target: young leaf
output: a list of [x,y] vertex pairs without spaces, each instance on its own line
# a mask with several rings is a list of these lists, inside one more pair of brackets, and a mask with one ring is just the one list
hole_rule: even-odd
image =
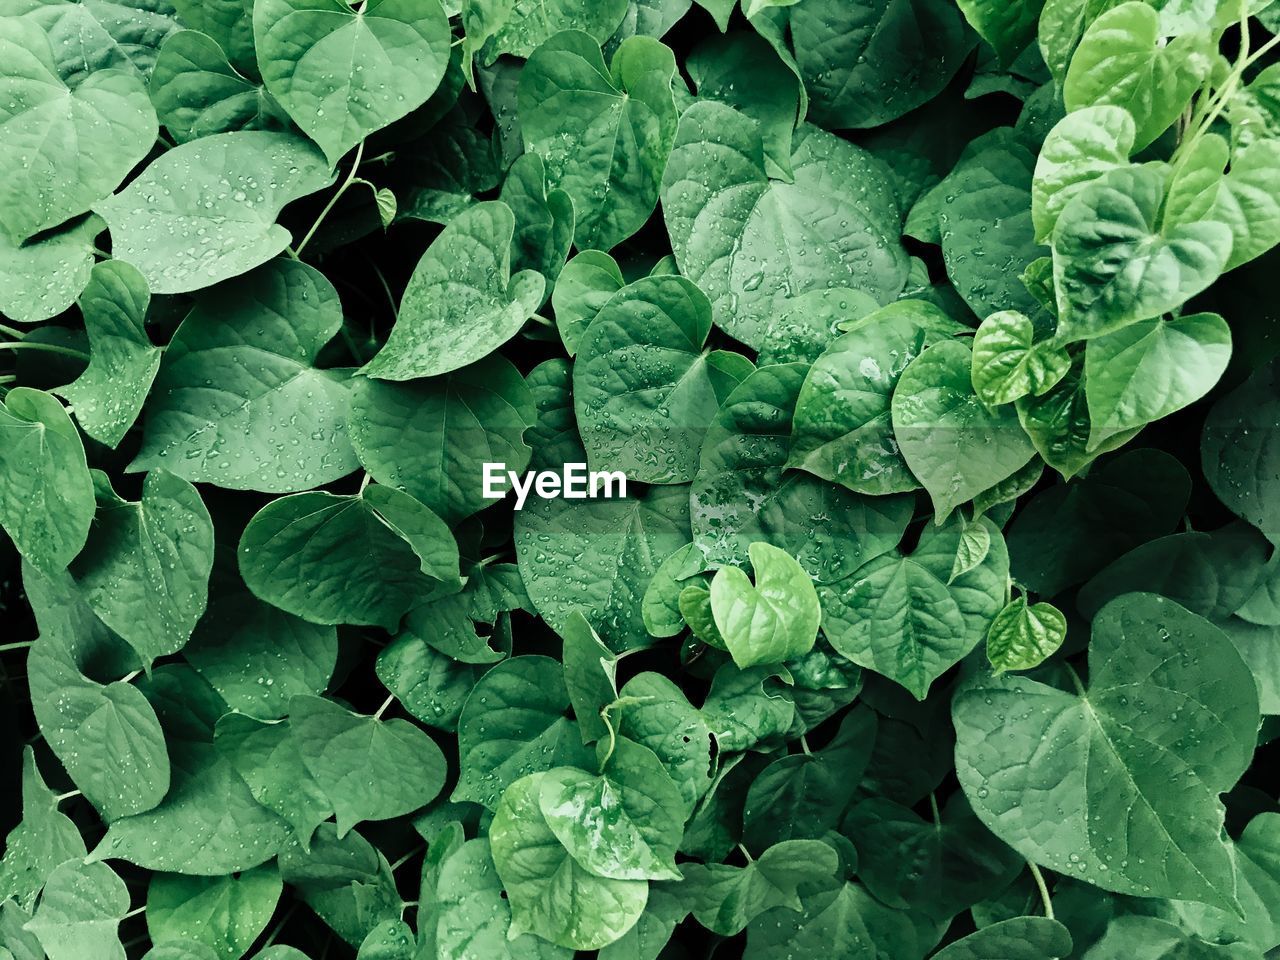
[[360,371],[368,377],[400,381],[445,374],[479,361],[514,336],[544,300],[545,283],[541,275],[527,270],[511,276],[511,244],[515,228],[514,214],[505,203],[494,201],[474,205],[452,220],[420,259],[401,300],[399,318],[385,347]]
[[1053,127],[1046,137],[1036,161],[1032,190],[1032,215],[1037,242],[1046,242],[1052,237],[1058,218],[1068,202],[1090,183],[1112,170],[1125,165],[1133,151],[1136,133],[1133,116],[1121,106],[1104,104],[1080,108],[1068,114]]
[[[316,357],[342,327],[342,308],[336,291],[322,273],[297,261],[280,259],[201,295],[167,346],[147,411],[142,448],[128,469],[136,471],[165,467],[185,479],[231,488],[286,493],[325,485],[359,468],[348,438],[349,370],[317,369]],[[303,441],[285,445],[276,434],[281,422],[288,422]]]
[[437,0],[373,0],[356,10],[340,0],[260,0],[253,4],[253,32],[264,83],[302,130],[322,148],[331,166],[370,134],[409,113],[426,101],[442,80],[449,58],[449,31],[447,19]]
[[759,664],[775,664],[807,652],[814,644],[821,614],[817,595],[812,580],[796,560],[784,551],[763,542],[750,545],[749,554],[755,577],[754,586],[739,567],[723,566],[711,582],[710,597],[715,624],[736,664],[742,669]]
[[[550,181],[572,198],[576,212],[575,243],[580,248],[610,249],[637,232],[654,210],[666,162],[676,133],[677,113],[670,87],[676,67],[672,51],[651,37],[631,37],[618,46],[607,69],[597,40],[579,31],[565,31],[550,38],[532,53],[520,77],[519,114],[526,149],[544,158]],[[602,136],[614,145],[608,152],[595,149]]]
[[614,941],[634,925],[644,909],[648,894],[647,881],[600,878],[586,871],[569,854],[548,825],[539,807],[542,783],[547,774],[535,773],[515,781],[506,789],[497,808],[489,833],[494,864],[508,894],[513,919],[508,935],[530,932],[561,946],[577,950],[592,950]]
[[974,389],[981,401],[989,408],[1013,402],[1028,394],[1039,396],[1045,393],[1064,377],[1070,368],[1071,358],[1066,351],[1047,342],[1035,343],[1036,333],[1032,320],[1017,311],[1001,311],[987,316],[974,336],[971,377]]
[[272,259],[289,247],[290,233],[274,222],[284,205],[322,189],[333,176],[321,154],[307,142],[291,134],[261,131],[240,131],[200,138],[162,154],[120,193],[94,205],[111,230],[114,256],[137,266],[155,295],[194,291],[237,276]]
[[81,439],[64,407],[49,393],[17,386],[0,401],[0,523],[22,555],[41,572],[53,576],[66,568],[85,546],[95,512],[94,488]]
[[995,616],[987,635],[987,657],[997,673],[1009,670],[1028,670],[1037,666],[1058,650],[1065,638],[1067,631],[1066,619],[1056,607],[1045,602],[1028,605],[1025,597],[1017,597]]
[[[973,678],[957,695],[952,710],[957,733],[957,772],[967,797],[989,829],[1023,855],[1056,871],[1117,892],[1188,899],[1235,909],[1235,882],[1228,849],[1220,838],[1224,812],[1217,795],[1230,789],[1249,765],[1258,715],[1253,678],[1228,639],[1215,627],[1168,600],[1149,594],[1129,594],[1110,603],[1094,620],[1089,685],[1071,693],[1023,677]],[[1154,725],[1142,719],[1178,713],[1178,724]],[[1118,835],[1130,838],[1118,860],[1114,843]],[[1041,750],[1045,737],[1056,737],[1053,751]]]
[[50,39],[36,23],[23,17],[0,17],[0,61],[6,64],[0,78],[0,125],[5,129],[5,144],[0,153],[0,228],[15,244],[89,210],[95,203],[110,194],[151,149],[157,134],[157,120],[143,83],[134,72],[97,70],[71,90],[56,71]]

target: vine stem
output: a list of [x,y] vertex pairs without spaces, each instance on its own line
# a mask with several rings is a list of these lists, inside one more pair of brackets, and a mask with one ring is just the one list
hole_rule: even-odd
[[0,333],[19,339],[23,339],[26,334],[22,331],[4,324],[0,324]]
[[74,357],[85,361],[89,361],[89,354],[74,348],[34,341],[21,341],[19,342],[0,342],[0,349],[18,350],[23,349],[30,349]]
[[1049,892],[1044,877],[1036,864],[1030,861],[1027,861],[1029,869],[1038,888],[1043,904],[1046,918],[1051,919],[1055,919],[1055,917]]
[[340,186],[323,209],[301,242],[293,251],[294,259],[300,259],[302,253],[321,225],[354,181],[363,157],[364,144],[363,140],[357,147],[350,170],[345,180]]
[[0,652],[5,652],[15,650],[28,648],[32,646],[34,641],[21,641],[0,645]]

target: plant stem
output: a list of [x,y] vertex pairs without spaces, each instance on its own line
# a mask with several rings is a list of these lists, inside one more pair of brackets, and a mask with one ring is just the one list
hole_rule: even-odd
[[413,848],[410,852],[401,857],[391,864],[391,868],[392,872],[396,871],[405,863],[424,849],[426,844],[419,844]]
[[738,843],[737,848],[744,856],[749,864],[754,863],[754,859],[746,848],[742,843]]
[[12,383],[16,381],[17,377],[14,375],[6,375],[0,376],[0,385]]
[[55,804],[59,804],[68,799],[81,795],[81,791],[77,789],[55,796]]
[[935,793],[931,791],[929,795],[930,804],[933,820],[936,828],[941,826],[940,817],[940,811],[937,802]]
[[1044,908],[1046,918],[1050,919],[1054,919],[1054,913],[1050,896],[1044,877],[1036,864],[1028,861],[1028,866],[1040,893]]
[[286,911],[279,921],[271,931],[263,945],[264,950],[274,943],[293,914],[296,909],[296,904],[292,904]]
[[31,647],[34,641],[20,641],[22,642],[17,642],[0,645],[0,652],[4,652],[14,650],[23,649]]
[[373,719],[380,720],[383,714],[396,699],[395,694],[390,694],[373,716]]
[[0,332],[6,335],[20,340],[25,337],[25,333],[22,331],[4,324],[0,324]]
[[314,236],[320,226],[354,181],[363,156],[364,142],[362,141],[357,147],[350,170],[346,178],[323,209],[299,245],[293,251],[294,258],[300,258],[303,251]]
[[811,756],[811,751],[805,735],[801,734],[799,741],[804,754],[807,756]]
[[133,909],[122,917],[122,921],[143,914],[146,910],[146,905]]
[[134,670],[120,679],[120,683],[128,683],[141,674],[141,670]]
[[84,352],[74,348],[53,344],[25,340],[18,342],[0,342],[0,349],[18,350],[23,349],[29,349],[65,355],[88,361],[90,356]]

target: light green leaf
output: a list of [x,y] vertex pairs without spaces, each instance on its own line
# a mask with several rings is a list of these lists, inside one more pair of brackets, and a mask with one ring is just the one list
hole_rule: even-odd
[[816,840],[790,840],[774,845],[744,867],[721,864],[686,863],[681,865],[684,878],[683,890],[696,920],[709,930],[722,936],[734,936],[765,911],[778,907],[796,911],[803,907],[797,889],[803,885],[831,882],[838,868],[838,858],[834,848]]
[[58,866],[69,860],[83,858],[86,851],[84,842],[74,822],[58,810],[58,800],[46,785],[40,773],[33,750],[28,746],[23,749],[21,792],[22,796],[22,819],[8,834],[5,840],[5,854],[0,863],[0,900],[14,899],[27,911],[35,904],[37,895]]
[[413,960],[416,953],[416,942],[413,929],[401,919],[387,919],[375,926],[360,944],[356,960]]
[[[359,464],[347,438],[348,370],[318,370],[315,358],[342,326],[342,308],[336,291],[320,272],[298,261],[280,259],[201,295],[167,347],[147,411],[142,449],[128,469],[135,471],[164,467],[186,479],[230,488],[282,493],[324,485],[358,469]],[[277,433],[284,422],[303,440],[286,444]]]
[[87,957],[104,960],[125,960],[125,951],[118,937],[118,924],[129,909],[129,893],[123,881],[104,864],[83,862],[77,858],[62,864],[50,876],[39,905],[25,928],[37,937],[50,960],[82,960]]
[[1032,213],[1036,241],[1043,243],[1051,238],[1060,214],[1070,200],[1097,178],[1127,163],[1133,151],[1136,132],[1133,116],[1124,107],[1104,104],[1085,107],[1068,114],[1050,130],[1037,157],[1032,186]]
[[1072,952],[1072,939],[1067,928],[1055,920],[1041,917],[1018,917],[992,924],[949,945],[936,955],[937,960],[1041,960],[1067,957]]
[[691,705],[678,686],[661,674],[646,671],[628,681],[611,716],[618,722],[618,733],[652,750],[664,765],[684,797],[687,818],[711,784],[711,732],[703,714]]
[[816,583],[829,583],[843,578],[874,557],[895,548],[912,516],[911,497],[864,497],[800,472],[786,470],[793,433],[793,411],[808,367],[800,362],[762,367],[746,378],[726,400],[704,439],[699,470],[691,491],[694,541],[706,556],[708,565],[745,564],[751,542],[765,541],[794,555]]
[[[607,70],[598,41],[577,30],[555,35],[532,53],[520,77],[519,114],[526,149],[544,158],[549,181],[571,196],[576,210],[575,243],[580,248],[610,249],[637,232],[656,207],[663,172],[676,133],[677,113],[670,87],[676,67],[672,51],[650,37],[630,37],[618,47]],[[598,149],[602,140],[612,145],[609,150]]]
[[693,479],[704,430],[719,406],[710,368],[719,354],[702,349],[711,327],[711,304],[694,283],[676,275],[645,278],[622,289],[603,306],[583,335],[572,381],[576,416],[590,466],[597,470],[621,470],[631,479],[651,483],[683,483]]
[[0,60],[7,64],[0,78],[0,123],[6,134],[0,153],[0,227],[15,244],[84,212],[115,189],[134,166],[149,154],[158,130],[155,114],[143,83],[134,72],[106,70],[93,73],[72,91],[57,74],[49,38],[36,23],[26,18],[0,17]]
[[521,656],[499,663],[479,680],[473,689],[458,721],[458,749],[461,773],[450,799],[454,802],[471,801],[494,810],[504,790],[521,777],[562,765],[574,764],[585,756],[577,730],[564,715],[570,704],[560,664],[547,656]]
[[674,781],[651,750],[624,738],[600,742],[596,754],[605,761],[600,776],[573,767],[557,767],[541,775],[537,802],[547,825],[579,866],[596,877],[620,880],[680,880],[674,857],[684,831],[684,801]]
[[331,166],[369,135],[421,106],[440,84],[448,64],[450,35],[447,19],[437,0],[372,0],[357,11],[341,0],[257,0],[253,6],[254,38],[265,85],[303,131],[322,148]]
[[302,493],[272,501],[255,515],[243,532],[239,547],[240,569],[247,586],[259,598],[312,623],[379,625],[393,630],[409,607],[430,587],[430,578],[445,580],[458,576],[457,545],[444,522],[420,502],[391,487],[373,484],[354,496],[340,496],[322,492]]
[[[1092,668],[1088,687],[1072,693],[1021,677],[974,678],[957,694],[953,706],[958,777],[975,810],[993,832],[1027,858],[1061,873],[1116,892],[1196,900],[1235,909],[1234,876],[1229,852],[1221,838],[1224,812],[1217,795],[1230,789],[1250,763],[1258,717],[1253,678],[1228,639],[1218,629],[1170,601],[1148,594],[1131,594],[1111,602],[1095,619],[1089,653]],[[1044,750],[1046,736],[1056,747]]]
[[1140,0],[1130,0],[1103,13],[1088,26],[1073,55],[1063,83],[1063,98],[1068,113],[1091,105],[1109,104],[1125,108],[1135,120],[1134,148],[1140,151],[1172,125],[1211,70],[1214,45],[1206,33],[1187,33],[1164,44],[1156,9]]
[[1057,608],[1046,602],[1028,605],[1025,597],[1018,597],[1007,605],[993,620],[987,636],[987,657],[997,673],[1009,670],[1026,670],[1034,668],[1056,652],[1066,638],[1067,624],[1065,617]]
[[247,75],[259,75],[253,32],[253,0],[172,0],[182,24],[209,36],[218,44],[238,70]]
[[14,387],[0,402],[0,522],[20,553],[43,573],[53,575],[65,569],[86,544],[95,510],[93,485],[80,436],[61,403],[49,394],[25,387]]
[[577,351],[579,341],[590,323],[612,296],[625,286],[624,278],[616,262],[609,254],[598,250],[584,250],[569,260],[559,277],[552,295],[552,303],[557,327],[567,352],[572,357]]
[[1119,433],[1104,440],[1097,448],[1090,450],[1088,446],[1092,430],[1087,403],[1083,361],[1078,356],[1067,374],[1042,397],[1023,396],[1016,401],[1018,419],[1040,455],[1048,465],[1069,479],[1080,471],[1098,456],[1124,444],[1136,433],[1136,429]]
[[1221,317],[1212,313],[1203,313],[1166,320],[1156,319],[1136,323],[1089,342],[1085,352],[1085,390],[1089,407],[1090,447],[1119,432],[1139,428],[1186,407],[1208,393],[1224,373],[1231,355],[1231,331]]
[[950,585],[962,576],[970,572],[982,564],[990,552],[993,539],[992,528],[980,522],[980,517],[975,517],[973,521],[965,522],[959,536],[955,557],[947,584]]
[[450,522],[461,520],[493,502],[483,496],[483,463],[505,463],[505,470],[521,471],[528,465],[531,451],[522,436],[536,421],[532,395],[516,368],[502,356],[493,356],[442,377],[402,384],[358,378],[353,389],[350,420],[351,440],[365,468],[381,483],[404,489]]
[[361,716],[321,697],[300,695],[290,701],[290,730],[306,768],[330,800],[335,811],[339,840],[357,823],[366,820],[386,820],[412,812],[432,800],[444,785],[446,770],[445,758],[433,739],[407,720]]
[[866,292],[845,287],[815,289],[786,301],[781,314],[769,320],[763,333],[764,344],[757,358],[757,366],[794,362],[814,363],[841,333],[854,330],[859,321],[880,309],[879,304]]
[[615,701],[618,695],[616,682],[617,658],[602,642],[581,613],[571,613],[565,625],[562,658],[565,687],[585,744],[606,736],[609,730],[602,717],[602,711]]
[[576,220],[574,204],[568,193],[549,184],[544,162],[538,154],[521,154],[509,168],[499,198],[510,207],[515,219],[515,230],[511,243],[512,268],[518,272],[528,269],[541,274],[546,282],[546,294],[550,294],[554,288],[571,250]]
[[497,808],[489,833],[493,859],[507,893],[512,915],[510,934],[532,933],[566,948],[594,950],[616,940],[635,924],[644,909],[648,894],[647,881],[606,879],[589,874],[569,854],[548,825],[538,805],[544,774],[535,773],[517,780],[507,788]]
[[916,3],[891,2],[887,0],[808,0],[789,9],[790,32],[800,73],[811,99],[809,118],[828,129],[871,128],[904,115],[939,94],[966,60],[976,41],[957,5],[932,0]]
[[288,839],[289,829],[286,822],[259,804],[228,761],[209,742],[187,742],[169,752],[174,769],[173,785],[161,804],[150,811],[112,821],[105,837],[91,853],[90,860],[123,859],[149,870],[211,877],[250,869],[275,858]]
[[933,305],[921,300],[906,300],[886,306],[854,322],[849,331],[833,341],[809,369],[796,401],[788,464],[859,493],[878,495],[915,490],[919,485],[901,457],[891,428],[890,399],[903,370],[926,347],[966,330]]
[[612,36],[627,11],[627,0],[487,0],[494,5],[510,4],[510,14],[504,17],[501,26],[485,46],[483,60],[490,64],[501,54],[508,54],[527,59],[544,43],[556,34],[566,31],[580,31],[590,35],[598,44],[602,44]]
[[280,108],[262,86],[242,75],[230,62],[227,55],[214,39],[196,30],[184,30],[170,36],[161,47],[150,82],[150,93],[160,121],[178,144],[215,134],[242,130],[283,128],[287,122]]
[[1148,916],[1122,916],[1114,918],[1108,922],[1103,936],[1090,948],[1089,955],[1097,960],[1125,957],[1141,960],[1250,960],[1256,960],[1261,955],[1249,945],[1241,943],[1223,944],[1207,941],[1174,923]]
[[653,643],[643,624],[643,595],[661,560],[689,541],[689,488],[678,486],[655,486],[623,498],[574,501],[559,498],[530,500],[515,518],[515,542],[521,575],[537,611],[555,631],[562,632],[570,615],[578,608],[611,650],[620,651]]
[[717,669],[701,709],[702,716],[721,753],[732,753],[778,745],[795,725],[795,710],[790,688],[793,681],[786,667],[775,665],[763,665],[740,669],[735,664],[726,662]]
[[1229,270],[1254,259],[1274,247],[1280,239],[1280,203],[1275,200],[1279,184],[1276,171],[1280,164],[1280,141],[1264,138],[1235,151],[1230,169],[1223,180],[1213,208],[1208,215],[1212,219],[1225,223],[1231,228],[1233,239],[1231,254],[1224,269]]
[[[658,567],[645,591],[642,606],[642,614],[646,630],[652,636],[660,638],[676,636],[683,631],[687,619],[680,610],[680,598],[683,590],[702,588],[705,582],[701,575],[705,568],[705,558],[694,544],[686,544],[667,557]],[[709,592],[702,590],[709,601]]]
[[1046,341],[1037,344],[1035,326],[1027,316],[1017,311],[1001,311],[990,315],[984,320],[974,336],[971,377],[974,389],[981,401],[990,408],[1009,403],[1030,394],[1040,397],[1066,376],[1072,360],[1067,352]]
[[360,371],[367,376],[387,380],[408,380],[448,373],[481,360],[514,336],[542,302],[545,286],[541,276],[531,271],[510,275],[511,244],[516,222],[507,204],[494,201],[474,205],[454,219],[436,239],[419,262],[402,297],[399,317],[385,347]]
[[756,350],[765,346],[765,332],[773,318],[784,312],[787,301],[811,290],[839,285],[862,290],[881,303],[896,299],[907,277],[907,257],[899,242],[900,222],[889,170],[868,153],[814,126],[802,125],[796,132],[791,160],[794,183],[768,179],[762,137],[757,123],[726,105],[709,100],[695,104],[683,113],[662,187],[663,212],[675,256],[682,273],[699,285],[712,301],[717,325]]
[[972,356],[967,345],[956,341],[943,341],[926,350],[902,372],[892,398],[893,430],[906,464],[931,495],[937,522],[946,518],[954,508],[1016,473],[1035,455],[1035,448],[1017,423],[1012,409],[988,410],[974,391],[971,378]]
[[90,363],[77,380],[57,391],[72,404],[77,419],[86,433],[113,448],[118,446],[140,413],[160,364],[162,351],[153,345],[145,329],[144,323],[150,303],[150,292],[143,277],[134,267],[122,261],[107,261],[97,265],[79,301],[90,343]]
[[182,293],[200,289],[242,274],[285,251],[291,239],[288,231],[274,223],[284,205],[322,189],[333,177],[319,151],[294,135],[264,131],[239,131],[204,137],[166,152],[151,163],[124,191],[94,206],[111,229],[114,256],[137,266],[154,294]]
[[15,244],[4,230],[0,230],[0,313],[19,322],[36,323],[58,315],[71,306],[89,282],[94,260],[94,240],[105,227],[99,218],[91,216],[67,228],[41,236],[38,240],[25,244]]
[[722,567],[711,582],[710,597],[715,624],[736,664],[742,669],[759,664],[776,664],[808,652],[815,642],[821,613],[813,582],[797,561],[785,551],[763,542],[750,545],[749,554],[755,577],[754,586],[742,570],[733,566]]
[[281,879],[275,866],[262,866],[238,875],[203,878],[164,873],[153,874],[147,891],[146,912],[147,929],[154,944],[175,940],[188,940],[211,948],[221,960],[240,960],[270,920],[282,891]]

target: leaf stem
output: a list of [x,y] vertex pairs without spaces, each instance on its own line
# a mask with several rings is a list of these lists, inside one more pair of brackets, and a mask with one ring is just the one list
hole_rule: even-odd
[[134,670],[121,678],[118,682],[125,683],[129,683],[141,674],[142,670]]
[[391,864],[392,873],[396,871],[413,857],[425,849],[426,844],[424,843],[415,846],[414,848]]
[[801,734],[799,740],[801,748],[805,756],[811,756],[812,754],[805,735]]
[[1053,920],[1055,917],[1049,892],[1044,877],[1036,864],[1030,861],[1027,861],[1029,869],[1038,888],[1043,904],[1046,918]]
[[134,909],[125,914],[121,919],[123,921],[142,914],[146,912],[146,906],[144,905]]
[[357,171],[360,165],[365,145],[363,140],[357,147],[350,170],[346,178],[323,209],[301,242],[293,251],[294,257],[300,259],[302,252],[314,236],[320,226],[355,180]]
[[0,645],[0,652],[4,652],[8,651],[28,648],[32,646],[34,641],[21,641]]
[[365,472],[358,493],[363,494],[364,490],[368,487],[372,479],[371,473]]
[[1086,690],[1074,668],[1069,664],[1064,664],[1071,678],[1077,694],[1082,697],[1086,696]]
[[8,342],[0,341],[0,349],[18,350],[23,349],[29,349],[70,356],[86,361],[90,360],[88,354],[75,348],[35,341]]
[[293,903],[285,912],[279,921],[271,931],[263,945],[263,950],[272,945],[278,937],[287,923],[291,918],[296,909],[296,903]]
[[754,863],[754,859],[746,847],[742,843],[738,843],[737,848],[745,858],[749,864]]
[[20,340],[24,338],[26,334],[22,331],[16,328],[4,324],[0,324],[0,332],[6,335]]
[[74,797],[82,795],[80,789],[75,789],[62,794],[56,795],[54,799],[56,805]]
[[941,828],[940,812],[935,793],[931,791],[929,795],[930,806],[935,827]]
[[390,694],[387,698],[374,714],[372,719],[380,720],[384,713],[395,700],[396,698],[394,694]]
[[0,385],[12,383],[17,380],[17,376],[12,374],[8,374],[6,375],[0,376]]

